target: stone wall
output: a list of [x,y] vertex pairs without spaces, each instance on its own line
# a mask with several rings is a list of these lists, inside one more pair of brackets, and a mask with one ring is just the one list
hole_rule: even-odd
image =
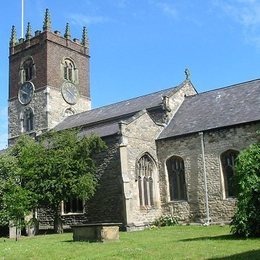
[[46,91],[42,90],[41,91],[37,91],[34,93],[32,101],[28,104],[26,105],[22,105],[17,98],[11,101],[9,101],[8,119],[9,133],[8,140],[9,138],[9,144],[12,144],[15,140],[22,132],[22,121],[21,117],[26,108],[31,108],[34,114],[34,130],[31,132],[35,134],[36,131],[44,131],[48,128],[47,121],[47,99],[46,95],[47,95]]
[[[54,216],[53,212],[49,208],[45,207],[47,208],[41,208],[37,210],[37,218],[39,222],[39,229],[41,233],[41,230],[53,230],[54,226],[54,220],[53,216]],[[87,218],[85,213],[80,214],[78,213],[76,214],[65,214],[61,216],[63,224],[63,228],[66,229],[70,229],[70,225],[85,223]]]
[[[73,213],[62,215],[63,223],[64,227],[68,229],[71,224],[106,222],[112,223],[125,223],[124,216],[124,197],[122,189],[122,178],[120,165],[119,148],[119,136],[110,136],[112,137],[103,138],[107,145],[107,149],[104,151],[98,154],[96,158],[97,174],[99,181],[94,197],[85,203],[84,213],[80,214],[80,213],[73,214]],[[53,219],[50,209],[38,209],[38,218],[40,225],[40,229],[53,229]]]
[[[203,165],[201,147],[201,138],[198,133],[194,134],[161,140],[157,140],[157,154],[159,162],[160,182],[160,192],[163,210],[164,214],[172,213],[181,220],[185,222],[204,222],[206,217],[205,204],[205,194],[203,172]],[[222,172],[220,160],[220,155],[227,150],[232,149],[240,151],[257,141],[256,130],[260,128],[260,123],[252,123],[243,125],[220,129],[204,132],[205,155],[209,206],[209,213],[212,222],[229,222],[234,213],[236,199],[232,198],[225,198],[224,193]],[[166,166],[166,160],[175,154],[183,158],[185,166],[185,177],[188,197],[187,201],[170,201],[168,177]]]
[[[121,163],[126,162],[125,169],[122,170],[124,183],[124,190],[126,202],[127,228],[131,230],[147,224],[153,221],[153,220],[161,215],[159,191],[159,180],[158,175],[155,139],[163,127],[156,125],[149,115],[148,113],[144,113],[139,117],[124,127],[123,134],[124,145],[121,148]],[[154,207],[140,208],[138,184],[136,174],[136,165],[137,161],[140,157],[146,153],[151,155],[155,162],[156,168],[154,175]],[[125,153],[123,157],[123,149],[125,149]]]
[[89,222],[113,222],[124,223],[124,197],[122,187],[122,179],[120,159],[119,148],[120,140],[119,136],[111,136],[109,137],[103,138],[107,145],[107,149],[99,154],[97,160],[98,171],[97,173],[100,179],[96,192],[93,198],[88,201],[86,207],[86,214]]
[[54,127],[64,119],[66,115],[65,114],[66,109],[69,109],[75,113],[75,114],[90,110],[91,106],[90,103],[90,99],[84,96],[79,96],[79,97],[76,104],[74,105],[70,105],[63,99],[60,88],[53,88],[49,87],[47,88],[48,94],[47,104],[48,118],[48,128],[50,129]]
[[[89,49],[78,43],[64,38],[57,34],[47,31],[45,31],[28,40],[22,42],[10,48],[9,68],[9,144],[13,144],[15,140],[22,132],[21,125],[22,125],[20,117],[24,110],[28,107],[32,108],[34,115],[34,130],[29,134],[37,135],[53,127],[64,119],[65,109],[69,109],[75,113],[79,113],[91,109],[89,74]],[[70,105],[66,103],[61,94],[61,87],[64,82],[64,72],[61,65],[65,57],[66,58],[72,59],[78,72],[78,80],[74,83],[79,92],[79,97],[75,105]],[[18,99],[18,92],[23,83],[21,79],[21,67],[24,61],[29,57],[33,60],[35,68],[35,73],[31,80],[34,86],[34,94],[30,103],[26,105],[22,105]]]
[[[161,107],[150,109],[148,110],[149,114],[154,121],[155,122],[159,124],[163,124],[168,122],[174,115],[177,111],[182,103],[183,103],[185,96],[189,96],[197,94],[196,93],[196,91],[190,81],[185,81],[182,87],[179,88],[174,94],[170,95],[169,96],[164,102],[162,98],[162,102]],[[167,104],[163,104],[166,100]],[[169,109],[167,112],[167,108]]]

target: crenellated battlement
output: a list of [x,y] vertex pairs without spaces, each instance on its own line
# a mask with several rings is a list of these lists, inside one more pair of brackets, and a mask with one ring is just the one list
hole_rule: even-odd
[[64,36],[62,36],[61,32],[57,31],[51,32],[51,23],[50,14],[48,9],[46,9],[43,25],[43,30],[36,30],[33,36],[32,32],[31,25],[32,24],[28,23],[26,33],[24,38],[17,39],[16,29],[15,26],[12,26],[10,42],[10,55],[14,55],[26,49],[43,43],[47,41],[60,45],[73,50],[87,56],[89,55],[89,44],[86,27],[83,27],[82,36],[81,40],[75,38],[71,39],[71,35],[69,23],[66,24]]

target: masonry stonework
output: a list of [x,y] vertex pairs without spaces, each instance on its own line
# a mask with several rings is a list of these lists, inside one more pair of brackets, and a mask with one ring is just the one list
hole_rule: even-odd
[[[65,118],[67,109],[72,113],[78,113],[89,110],[91,106],[89,80],[89,51],[88,46],[84,46],[78,43],[62,37],[57,33],[53,33],[49,31],[45,31],[34,36],[33,38],[25,40],[10,46],[10,56],[9,61],[10,65],[9,86],[9,144],[13,144],[18,136],[25,131],[21,128],[22,125],[21,118],[24,111],[28,106],[32,109],[34,116],[34,129],[30,134],[37,135],[52,128]],[[74,82],[79,94],[76,104],[72,105],[68,104],[63,98],[61,94],[61,86],[65,81],[63,77],[64,75],[62,64],[65,58],[72,60],[75,65],[75,69],[78,76],[76,81]],[[30,103],[26,105],[21,104],[18,99],[19,90],[23,83],[21,72],[23,62],[29,58],[33,60],[35,70],[30,81],[34,87],[34,94]]]
[[[162,201],[162,207],[165,214],[172,214],[184,222],[199,222],[204,223],[206,218],[205,201],[205,196],[201,142],[199,133],[167,139],[157,141],[157,153],[159,162],[160,182],[160,190]],[[251,144],[258,141],[256,132],[260,127],[260,123],[252,123],[228,128],[215,130],[204,132],[205,157],[207,180],[210,217],[212,222],[229,222],[234,213],[236,198],[225,198],[222,172],[220,159],[220,155],[227,150],[232,149],[239,151],[243,150]],[[174,155],[182,157],[184,161],[187,192],[188,197],[187,201],[170,201],[168,177],[166,166],[166,160]]]
[[[9,144],[12,145],[21,134],[25,133],[35,137],[53,128],[59,131],[72,128],[80,128],[80,135],[84,136],[93,133],[98,135],[107,143],[107,149],[96,156],[98,184],[95,196],[85,203],[83,213],[73,213],[65,214],[60,205],[64,227],[68,228],[72,225],[99,222],[122,223],[122,227],[127,230],[138,230],[148,225],[161,215],[170,214],[178,218],[180,222],[187,223],[194,222],[205,223],[206,215],[205,173],[207,181],[210,222],[229,222],[234,213],[236,200],[225,195],[224,181],[220,157],[223,152],[230,150],[240,151],[260,139],[256,133],[260,128],[260,80],[255,80],[199,94],[192,84],[186,71],[186,79],[180,85],[153,93],[91,110],[89,55],[89,48],[85,27],[81,43],[76,39],[72,41],[67,33],[63,38],[59,32],[51,32],[47,9],[43,32],[37,31],[34,36],[21,39],[17,43],[14,27],[10,43],[9,71]],[[188,192],[184,200],[171,200],[169,179],[166,161],[173,156],[181,157],[184,163],[185,177],[184,190]],[[33,72],[29,80],[34,86],[33,98],[27,103],[22,104],[18,98],[19,91],[25,82],[25,70],[22,65],[29,59],[32,63]],[[39,229],[48,229],[53,227],[52,215],[48,208],[38,210]],[[62,95],[61,89],[65,82],[74,87],[79,94],[75,104]],[[29,107],[33,113],[33,130],[24,129],[23,115]],[[146,155],[148,159],[143,164],[139,164]],[[68,89],[68,95],[73,95],[73,91]],[[71,70],[63,64],[71,64]],[[147,201],[143,204],[145,196]],[[203,155],[202,148],[206,151]]]

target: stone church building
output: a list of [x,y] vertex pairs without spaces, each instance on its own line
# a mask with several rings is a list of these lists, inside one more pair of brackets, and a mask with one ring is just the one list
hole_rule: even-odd
[[[80,135],[97,134],[107,143],[108,149],[100,154],[98,169],[101,178],[95,197],[84,203],[75,197],[60,206],[65,226],[77,223],[104,222],[120,222],[127,231],[143,228],[161,215],[171,214],[184,223],[195,222],[203,223],[228,222],[233,215],[236,200],[233,187],[234,163],[237,156],[242,149],[257,141],[256,131],[260,129],[260,80],[254,80],[198,94],[190,80],[188,71],[186,71],[186,79],[177,86],[146,95],[91,110],[89,71],[89,44],[85,27],[81,40],[71,38],[70,29],[68,23],[64,35],[57,31],[52,32],[49,13],[46,9],[43,30],[32,33],[29,23],[25,38],[17,41],[15,29],[13,26],[10,44],[9,110],[9,145],[13,144],[18,136],[25,132],[35,137],[53,128],[59,131],[77,127],[81,129]],[[42,229],[49,228],[53,221],[46,210],[39,210],[38,217]]]

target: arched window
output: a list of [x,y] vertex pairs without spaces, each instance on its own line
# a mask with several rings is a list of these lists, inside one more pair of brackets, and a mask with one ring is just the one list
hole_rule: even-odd
[[27,59],[23,61],[21,67],[20,66],[20,71],[21,83],[32,80],[35,76],[35,65],[33,61],[32,57],[28,57]]
[[64,115],[66,117],[76,114],[75,113],[75,111],[73,109],[69,108],[67,108],[66,110],[65,108]]
[[23,127],[25,132],[29,132],[33,130],[34,128],[34,116],[33,112],[31,108],[27,108],[24,112],[23,121]]
[[153,206],[154,204],[154,181],[153,174],[155,170],[155,164],[152,158],[147,154],[145,154],[138,160],[137,165],[137,179],[138,183],[139,195],[140,206]]
[[221,161],[223,176],[224,183],[225,197],[233,197],[235,196],[234,185],[235,164],[235,161],[239,153],[238,151],[232,150],[227,150],[221,154]]
[[78,72],[74,63],[71,59],[66,58],[62,64],[63,78],[65,80],[69,81],[73,83],[77,83],[78,73]]
[[166,164],[168,173],[169,183],[170,199],[173,200],[187,200],[187,195],[185,177],[185,173],[184,162],[182,158],[177,156],[173,156],[167,160]]

